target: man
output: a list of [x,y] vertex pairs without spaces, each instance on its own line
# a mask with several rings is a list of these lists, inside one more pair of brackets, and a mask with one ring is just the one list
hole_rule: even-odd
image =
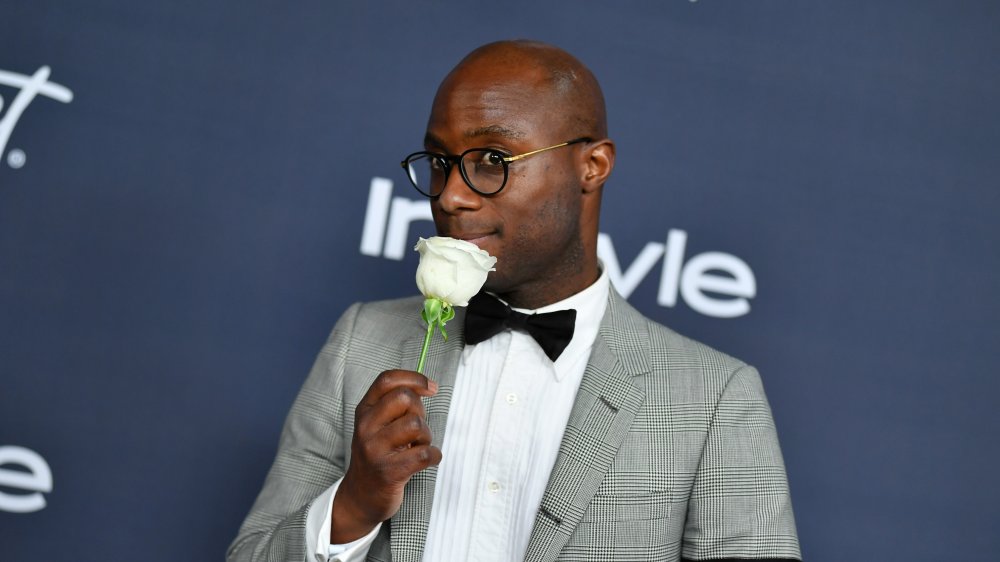
[[[471,241],[499,259],[483,290],[503,302],[481,295],[449,325],[451,339],[433,345],[424,376],[413,371],[425,329],[418,320],[419,298],[353,306],[338,323],[289,414],[275,463],[229,554],[231,560],[497,560],[620,560],[799,559],[799,553],[785,473],[770,412],[755,369],[643,318],[611,289],[596,252],[601,191],[614,165],[615,147],[607,137],[603,97],[594,75],[572,56],[546,44],[519,41],[488,44],[472,52],[445,78],[435,97],[425,138],[425,150],[405,159],[411,182],[430,199],[438,234]],[[529,324],[539,318],[555,318],[572,332],[563,350],[552,350]],[[520,317],[480,334],[484,316],[508,314],[507,306],[523,313],[555,313],[551,316]]]

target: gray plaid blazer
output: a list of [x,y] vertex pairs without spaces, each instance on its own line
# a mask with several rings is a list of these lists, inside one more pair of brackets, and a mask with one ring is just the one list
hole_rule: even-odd
[[[535,521],[525,561],[664,561],[727,558],[800,558],[800,554],[783,462],[770,410],[756,369],[646,319],[613,290]],[[421,297],[353,305],[337,323],[287,417],[274,463],[259,495],[228,552],[228,561],[308,561],[304,539],[305,520],[311,502],[344,473],[349,462],[355,407],[380,371],[397,368],[415,368],[425,331],[419,316]],[[383,528],[369,552],[368,561],[421,561],[429,521],[437,469],[431,468],[414,475],[406,488],[402,508]],[[425,371],[439,383],[439,393],[424,401],[435,444],[441,446],[463,341],[464,309],[458,309],[447,343],[437,339],[431,347]]]

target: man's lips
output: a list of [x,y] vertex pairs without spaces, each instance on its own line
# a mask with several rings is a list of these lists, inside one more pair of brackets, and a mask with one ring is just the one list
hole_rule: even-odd
[[470,242],[474,244],[478,245],[495,235],[495,232],[450,232],[445,235],[453,238]]

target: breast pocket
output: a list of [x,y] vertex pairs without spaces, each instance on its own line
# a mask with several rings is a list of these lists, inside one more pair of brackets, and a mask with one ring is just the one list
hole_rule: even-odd
[[674,506],[673,494],[667,490],[642,494],[596,494],[593,498],[581,521],[585,522],[606,521],[623,521],[665,519],[670,517]]
[[676,499],[670,491],[659,491],[651,493],[631,494],[595,494],[584,515],[561,552],[559,560],[615,562],[674,562],[680,560],[681,544],[684,521],[684,507],[675,504]]

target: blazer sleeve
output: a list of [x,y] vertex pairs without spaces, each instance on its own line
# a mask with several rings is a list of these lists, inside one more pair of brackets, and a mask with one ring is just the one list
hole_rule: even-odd
[[346,467],[345,451],[349,444],[348,423],[344,416],[354,412],[345,412],[343,396],[345,364],[355,323],[361,304],[355,304],[345,312],[334,328],[296,398],[284,424],[276,457],[269,471],[262,489],[227,553],[229,562],[300,561],[307,560],[305,538],[306,518],[312,502],[345,473]]
[[734,558],[744,559],[801,558],[785,469],[770,408],[764,393],[758,372],[752,367],[744,365],[735,370],[729,378],[715,407],[689,502],[683,542],[683,558],[691,560]]

